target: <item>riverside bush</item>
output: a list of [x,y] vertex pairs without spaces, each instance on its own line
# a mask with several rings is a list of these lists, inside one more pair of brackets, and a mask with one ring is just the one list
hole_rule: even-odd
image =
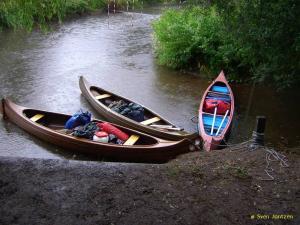
[[218,9],[222,17],[227,19],[226,28],[236,41],[236,46],[242,53],[240,57],[241,64],[248,64],[250,74],[252,79],[258,82],[270,83],[271,82],[277,85],[278,88],[286,88],[300,83],[300,2],[297,0],[271,0],[267,1],[257,0],[249,1],[243,0],[239,1],[229,0],[230,1],[220,0],[218,3]]
[[234,47],[232,39],[224,33],[224,27],[222,19],[217,13],[214,7],[209,8],[193,7],[182,10],[169,10],[164,13],[161,18],[153,23],[154,32],[155,34],[156,50],[159,62],[176,69],[189,69],[197,66],[214,73],[218,72],[221,68],[230,69],[230,64],[234,63],[236,51]]
[[246,81],[253,80],[257,82],[273,83],[279,88],[284,88],[300,83],[300,2],[296,0],[274,0],[266,1],[256,0],[252,1],[242,0],[238,1],[234,0],[206,1],[202,0],[194,0],[194,2],[205,2],[200,6],[189,7],[179,10],[170,10],[165,12],[160,19],[154,22],[153,26],[156,45],[156,52],[160,63],[178,69],[195,69],[198,65],[207,72],[214,75],[224,68],[230,79],[237,81]]

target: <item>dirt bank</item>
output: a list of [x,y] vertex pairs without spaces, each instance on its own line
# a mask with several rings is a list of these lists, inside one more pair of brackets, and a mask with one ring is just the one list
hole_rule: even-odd
[[[299,204],[300,192],[300,156],[293,154],[288,155],[289,161],[289,168],[281,168],[277,161],[273,163],[275,181],[262,181],[266,177],[264,172],[265,162],[265,154],[263,150],[252,152],[239,150],[234,152],[217,151],[212,153],[196,152],[184,155],[167,164],[159,165],[91,162],[0,157],[0,224],[148,224],[232,224],[300,224],[299,216],[300,208]],[[273,214],[286,216],[279,219],[271,219]],[[257,218],[259,214],[271,217],[268,219]]]

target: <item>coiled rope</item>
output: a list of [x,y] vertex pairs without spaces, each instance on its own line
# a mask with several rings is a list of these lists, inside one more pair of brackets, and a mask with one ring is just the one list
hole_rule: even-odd
[[252,138],[248,140],[240,143],[234,144],[229,144],[224,141],[225,144],[223,145],[211,143],[210,144],[224,147],[228,147],[226,149],[230,151],[235,151],[243,149],[243,150],[251,152],[256,150],[260,148],[261,149],[265,151],[265,159],[266,165],[264,170],[268,178],[259,178],[260,180],[267,181],[275,181],[274,174],[276,171],[272,166],[272,162],[278,162],[281,168],[285,168],[289,167],[288,160],[286,156],[281,153],[280,153],[272,148],[264,147],[255,143]]
[[266,152],[265,158],[266,162],[266,166],[264,171],[265,171],[269,178],[263,179],[261,177],[261,180],[267,181],[271,181],[275,180],[274,176],[271,175],[271,173],[275,172],[275,171],[271,165],[272,162],[278,161],[280,165],[282,168],[286,168],[289,167],[288,160],[286,156],[278,152],[273,149],[264,148],[264,149]]
[[260,148],[261,149],[265,151],[265,159],[266,165],[264,170],[268,178],[260,178],[260,180],[267,181],[273,181],[275,180],[274,175],[271,175],[276,172],[274,168],[271,166],[272,162],[278,162],[280,166],[280,167],[285,168],[289,167],[288,160],[286,156],[281,153],[280,153],[272,148],[264,147],[258,144],[252,139],[249,140],[235,145],[233,145],[229,146],[228,150],[232,151],[235,150],[244,149],[251,152],[256,150]]
[[[223,139],[224,144],[220,144],[210,143],[209,144],[220,147],[226,147],[226,149],[230,151],[234,151],[243,149],[243,150],[252,152],[260,148],[261,150],[262,148],[265,152],[265,159],[266,165],[264,170],[268,178],[260,178],[260,180],[267,181],[273,181],[275,180],[274,175],[271,175],[276,172],[274,168],[271,166],[272,162],[278,162],[281,168],[285,168],[289,167],[288,160],[286,156],[281,153],[280,153],[272,148],[264,147],[262,144],[264,139],[263,134],[261,134],[254,132],[253,131],[252,138],[243,142],[235,144],[229,144],[224,140]],[[197,123],[199,122],[195,119],[199,119],[195,116],[191,118],[192,123]],[[206,143],[208,142],[203,141]]]

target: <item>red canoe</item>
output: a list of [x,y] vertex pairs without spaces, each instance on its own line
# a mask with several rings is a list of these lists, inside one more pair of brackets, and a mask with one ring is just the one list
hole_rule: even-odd
[[[231,89],[226,79],[223,71],[221,71],[219,75],[210,85],[205,92],[201,101],[199,109],[199,134],[203,140],[203,147],[206,151],[210,151],[218,148],[223,140],[230,129],[234,112],[234,97]],[[215,106],[212,108],[208,107]]]

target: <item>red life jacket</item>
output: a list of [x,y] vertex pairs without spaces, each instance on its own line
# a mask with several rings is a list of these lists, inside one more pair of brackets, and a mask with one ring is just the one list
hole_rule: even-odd
[[217,114],[226,114],[226,111],[229,110],[230,110],[230,103],[220,100],[210,99],[206,99],[204,103],[204,111],[208,113],[214,113],[215,107],[217,107]]

